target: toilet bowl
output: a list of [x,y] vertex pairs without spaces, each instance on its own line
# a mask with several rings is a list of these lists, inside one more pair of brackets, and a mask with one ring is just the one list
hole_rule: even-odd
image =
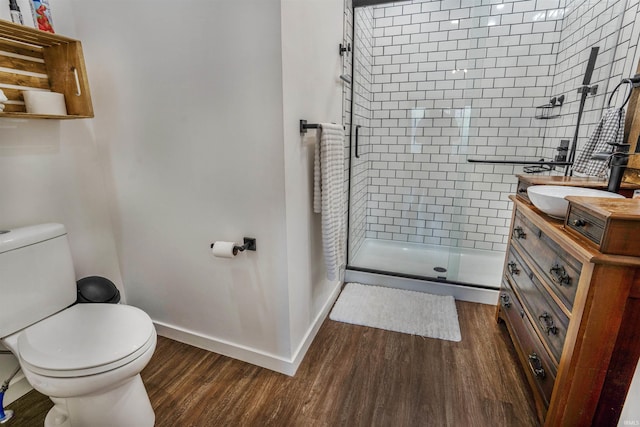
[[155,417],[139,373],[148,363],[155,349],[157,337],[151,319],[143,311],[131,306],[106,304],[82,304],[73,306],[3,339],[2,343],[16,355],[27,380],[37,391],[50,397],[54,404],[45,421],[45,427],[88,426],[153,426]]
[[111,304],[83,304],[71,305],[75,299],[75,282],[65,228],[58,224],[45,224],[0,233],[0,269],[3,273],[0,290],[3,300],[0,312],[0,340],[17,358],[27,380],[36,390],[50,397],[54,405],[45,418],[45,427],[150,427],[154,425],[155,416],[140,374],[151,358],[156,347],[157,335],[151,319],[144,311],[132,306]]

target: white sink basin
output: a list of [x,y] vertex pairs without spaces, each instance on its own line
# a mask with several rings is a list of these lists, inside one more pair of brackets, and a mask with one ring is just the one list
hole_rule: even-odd
[[552,217],[559,219],[565,219],[568,206],[568,202],[564,197],[569,196],[600,197],[607,198],[624,198],[624,196],[606,191],[580,187],[565,186],[545,185],[537,185],[528,187],[527,191],[529,198],[534,205],[543,212]]

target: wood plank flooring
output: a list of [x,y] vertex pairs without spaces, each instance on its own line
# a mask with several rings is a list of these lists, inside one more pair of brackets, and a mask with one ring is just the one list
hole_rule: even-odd
[[[538,426],[531,395],[504,327],[495,323],[493,307],[456,301],[463,340],[459,343],[430,339],[326,320],[294,378],[160,337],[154,356],[142,375],[155,411],[157,426],[476,426]],[[51,404],[47,398],[34,391],[9,406],[17,412],[12,426],[41,426]]]

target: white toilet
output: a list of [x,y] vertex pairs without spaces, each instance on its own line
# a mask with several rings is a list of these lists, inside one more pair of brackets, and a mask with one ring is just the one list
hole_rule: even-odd
[[132,306],[112,304],[80,304],[71,306],[76,300],[76,281],[65,229],[61,224],[45,224],[0,232],[0,341],[15,354],[27,379],[37,391],[49,396],[54,403],[45,420],[45,426],[77,427],[126,426],[142,427],[154,425],[155,416],[139,373],[149,361],[155,349],[157,337],[152,321],[146,313]]

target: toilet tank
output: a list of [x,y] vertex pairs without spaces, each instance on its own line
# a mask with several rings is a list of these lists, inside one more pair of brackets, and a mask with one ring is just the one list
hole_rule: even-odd
[[76,299],[76,290],[75,275],[65,228],[60,224],[42,224],[17,229],[0,231],[0,338],[10,335],[59,311],[74,303]]

